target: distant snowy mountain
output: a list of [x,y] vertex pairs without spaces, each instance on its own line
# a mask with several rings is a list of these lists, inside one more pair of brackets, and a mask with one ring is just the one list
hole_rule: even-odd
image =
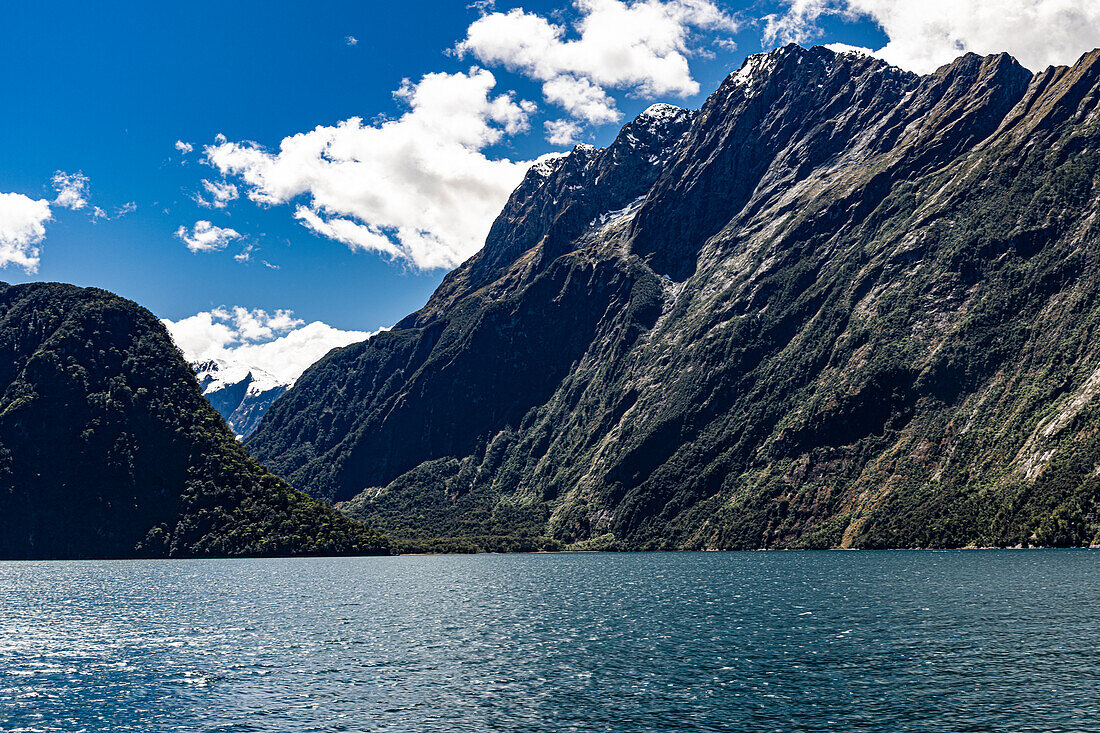
[[255,429],[267,408],[291,386],[292,382],[284,381],[258,368],[217,359],[193,363],[194,368],[204,395],[225,420],[240,440],[248,437]]

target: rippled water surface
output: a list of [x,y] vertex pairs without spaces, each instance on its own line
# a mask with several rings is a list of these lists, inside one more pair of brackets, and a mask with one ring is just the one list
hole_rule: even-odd
[[458,556],[295,560],[0,563],[0,730],[91,731],[1067,731],[1100,730],[1100,553],[1084,551],[972,551],[968,552],[613,554]]

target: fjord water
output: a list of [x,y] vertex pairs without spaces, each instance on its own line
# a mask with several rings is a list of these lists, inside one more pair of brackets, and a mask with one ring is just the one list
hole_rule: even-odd
[[1100,625],[1095,615],[1100,588],[1100,554],[1087,551],[961,551],[407,556],[392,558],[0,563],[0,731],[742,731],[1100,731]]

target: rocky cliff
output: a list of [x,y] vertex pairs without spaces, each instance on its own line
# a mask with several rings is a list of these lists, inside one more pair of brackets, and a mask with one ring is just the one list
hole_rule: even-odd
[[266,464],[311,495],[333,501],[410,542],[455,542],[473,547],[560,546],[645,548],[888,547],[1091,543],[1100,531],[1100,342],[1095,337],[1100,311],[1100,51],[1033,75],[1008,56],[967,55],[923,78],[865,56],[790,46],[750,58],[695,113],[657,105],[636,118],[606,149],[583,148],[531,170],[492,228],[484,249],[448,276],[424,308],[368,342],[336,350],[309,370],[264,418],[248,445]]

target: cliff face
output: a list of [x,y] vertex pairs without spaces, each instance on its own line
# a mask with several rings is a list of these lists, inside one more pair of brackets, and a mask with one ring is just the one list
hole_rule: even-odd
[[385,540],[285,484],[250,458],[211,405],[202,396],[193,373],[157,318],[135,304],[103,291],[56,284],[0,285],[0,558],[188,557],[293,554],[342,554],[386,551]]
[[336,351],[309,370],[266,416],[248,445],[272,468],[312,495],[335,501],[404,538],[460,537],[485,548],[522,536],[533,546],[582,542],[629,547],[925,546],[1089,543],[1100,530],[1100,416],[1092,398],[1100,389],[1100,342],[1094,338],[1100,288],[1100,52],[1032,76],[1008,56],[967,56],[923,78],[866,57],[792,46],[749,59],[694,113],[658,106],[636,119],[603,151],[584,147],[531,171],[495,223],[484,250],[447,277],[425,308],[368,342]]

